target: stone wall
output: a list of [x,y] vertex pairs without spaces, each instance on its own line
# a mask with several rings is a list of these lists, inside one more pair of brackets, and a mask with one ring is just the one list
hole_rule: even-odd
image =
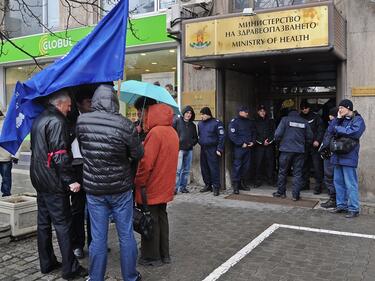
[[375,156],[375,150],[373,146],[375,142],[375,122],[373,122],[375,115],[375,97],[352,97],[352,87],[364,87],[368,86],[375,87],[375,3],[371,3],[369,0],[351,1],[347,0],[345,1],[335,1],[336,7],[347,21],[347,61],[343,65],[346,78],[346,86],[343,90],[342,96],[346,98],[352,99],[355,108],[363,117],[366,123],[366,131],[361,140],[360,162],[358,171],[362,201],[375,202],[375,171],[373,167]]

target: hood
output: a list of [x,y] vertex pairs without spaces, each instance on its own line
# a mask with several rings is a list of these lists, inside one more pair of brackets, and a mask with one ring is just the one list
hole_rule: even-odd
[[294,110],[290,112],[289,111],[288,116],[300,116],[298,112],[295,110]]
[[171,107],[167,105],[163,104],[154,104],[156,105],[149,106],[145,115],[145,122],[144,122],[146,131],[147,130],[151,130],[153,127],[158,126],[172,126],[173,118],[173,111]]
[[112,86],[108,85],[100,85],[96,90],[93,96],[92,101],[92,109],[96,111],[103,111],[107,112],[118,113],[119,111],[119,101],[117,96],[114,92]]
[[192,117],[189,121],[189,122],[193,122],[195,119],[195,113],[192,107],[188,105],[188,106],[185,107],[182,111],[182,118],[187,111],[191,111],[192,113]]

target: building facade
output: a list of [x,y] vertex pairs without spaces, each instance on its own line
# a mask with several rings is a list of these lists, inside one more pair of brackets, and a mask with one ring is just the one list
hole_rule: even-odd
[[[216,116],[224,121],[226,125],[236,114],[237,105],[248,105],[253,114],[257,104],[263,104],[268,107],[271,115],[276,121],[282,117],[282,110],[285,106],[298,108],[301,100],[306,99],[311,103],[314,110],[324,116],[327,107],[337,104],[344,97],[353,100],[356,109],[366,120],[367,130],[361,140],[360,162],[358,170],[362,200],[375,203],[375,187],[372,183],[375,175],[371,161],[375,156],[375,151],[371,145],[375,136],[371,120],[374,109],[375,91],[375,2],[370,0],[316,1],[234,1],[216,1],[216,16],[184,21],[182,29],[183,37],[182,43],[184,67],[184,78],[182,100],[182,104],[193,104],[198,108],[206,104],[215,109]],[[230,187],[231,149],[227,141],[223,170],[227,176],[221,180]],[[199,157],[195,157],[194,174],[198,176],[195,180],[199,183]]]

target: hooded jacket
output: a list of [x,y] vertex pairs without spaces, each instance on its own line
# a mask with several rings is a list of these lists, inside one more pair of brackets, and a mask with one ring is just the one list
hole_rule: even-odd
[[[37,192],[54,193],[58,193],[63,194],[68,192],[70,184],[76,182],[74,175],[74,171],[71,164],[72,160],[70,149],[70,144],[66,117],[53,105],[49,105],[47,109],[40,115],[37,118],[33,123],[31,131],[31,147],[30,176],[32,183]],[[49,162],[48,160],[48,153],[54,153]]]
[[[366,128],[365,123],[362,117],[358,112],[354,111],[352,116],[350,117],[336,118],[332,120],[328,128],[328,133],[335,137],[339,137],[341,136],[348,137],[359,140],[364,132]],[[334,153],[331,157],[331,163],[335,165],[339,165],[353,167],[357,167],[358,165],[360,145],[359,142],[353,150],[346,154],[338,154]]]
[[[182,114],[183,115],[179,117],[174,120],[173,125],[179,137],[179,149],[182,150],[192,150],[194,146],[198,143],[198,138],[196,126],[193,121],[195,120],[195,113],[192,107],[191,106],[187,106],[183,109]],[[187,122],[185,121],[183,116],[187,111],[191,111],[192,115],[191,119]]]
[[147,201],[148,205],[154,205],[166,203],[172,201],[174,196],[179,147],[179,141],[177,133],[172,126],[173,112],[169,106],[162,104],[156,104],[149,107],[146,112],[144,122],[145,128],[148,132],[144,144],[144,155],[139,163],[137,173],[135,180],[136,190],[136,202],[142,205],[141,192],[141,187],[146,187]]
[[133,188],[133,179],[130,164],[131,159],[137,160],[143,156],[143,149],[134,126],[130,120],[122,116],[119,112],[119,102],[117,97],[114,93],[112,87],[108,85],[102,85],[97,88],[92,99],[92,112],[86,113],[79,116],[76,127],[76,133],[84,161],[83,168],[83,187],[88,194],[97,195],[104,195],[120,193],[128,191]]
[[313,134],[309,125],[307,121],[303,118],[296,111],[292,111],[285,117],[283,117],[280,123],[275,132],[275,141],[279,143],[279,150],[282,152],[299,153],[303,153],[306,151],[306,147],[310,146],[313,140]]

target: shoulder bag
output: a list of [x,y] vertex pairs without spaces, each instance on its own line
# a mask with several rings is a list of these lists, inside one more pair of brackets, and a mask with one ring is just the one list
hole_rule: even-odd
[[133,226],[134,230],[143,236],[146,240],[150,240],[152,238],[153,234],[153,221],[150,210],[149,209],[147,203],[146,188],[142,186],[141,190],[142,204],[141,206],[134,206],[133,211]]

